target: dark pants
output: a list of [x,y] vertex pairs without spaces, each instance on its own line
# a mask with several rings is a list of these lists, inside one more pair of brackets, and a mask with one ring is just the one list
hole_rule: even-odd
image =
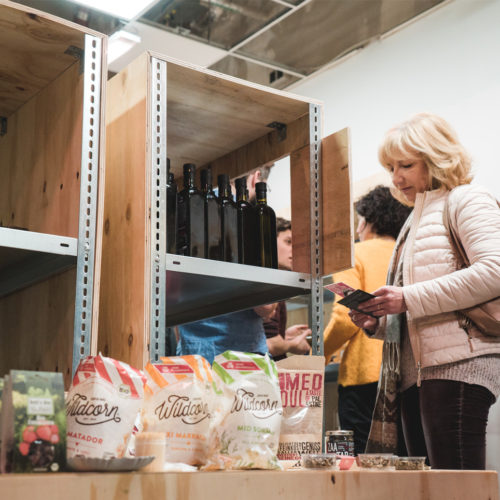
[[372,415],[375,403],[377,391],[377,382],[352,386],[338,386],[338,409],[340,425],[342,430],[354,430],[354,445],[356,454],[364,453],[371,423]]
[[495,399],[492,393],[482,386],[447,380],[423,380],[420,388],[414,385],[401,394],[401,416],[405,441],[410,456],[428,456],[430,464],[434,469],[468,469],[485,470],[486,430],[489,410]]

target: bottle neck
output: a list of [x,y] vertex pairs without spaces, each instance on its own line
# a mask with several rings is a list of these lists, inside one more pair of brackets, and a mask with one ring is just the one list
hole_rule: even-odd
[[201,173],[201,187],[204,194],[211,192],[213,190],[212,177],[210,170],[206,169],[208,170],[202,170]]
[[238,189],[237,196],[237,200],[240,201],[244,201],[248,202],[248,193],[246,189]]
[[226,198],[231,198],[232,200],[232,194],[230,190],[229,186],[225,185],[219,185],[219,197]]
[[195,186],[194,172],[190,171],[191,172],[185,172],[184,175],[184,187],[190,189],[190,188],[194,188]]
[[257,193],[256,198],[256,200],[257,204],[262,205],[266,205],[267,203],[267,198],[266,193]]

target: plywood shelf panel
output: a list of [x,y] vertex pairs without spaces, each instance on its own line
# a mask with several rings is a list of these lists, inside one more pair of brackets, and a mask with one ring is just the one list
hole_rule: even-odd
[[0,298],[64,271],[76,265],[77,247],[77,239],[0,227]]
[[300,273],[210,260],[167,254],[166,317],[166,326],[173,326],[252,307],[310,293],[311,280],[310,275]]
[[5,474],[0,477],[0,494],[10,500],[44,500],[48,497],[52,500],[107,500],[112,498],[122,500],[191,500],[195,499],[212,500],[263,500],[271,499],[294,500],[312,499],[319,500],[427,500],[431,499],[448,500],[498,500],[498,473],[493,471],[311,471],[245,471],[166,473],[89,473]]
[[273,122],[289,124],[308,114],[310,100],[304,99],[224,75],[208,70],[194,71],[190,65],[159,56],[167,60],[167,147],[174,174],[181,175],[183,163],[190,162],[203,165],[222,157],[268,134],[273,130],[267,126]]

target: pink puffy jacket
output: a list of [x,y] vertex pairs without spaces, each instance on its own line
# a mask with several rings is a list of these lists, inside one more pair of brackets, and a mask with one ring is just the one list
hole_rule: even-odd
[[[417,368],[439,365],[490,353],[500,353],[500,337],[486,336],[473,327],[467,332],[459,326],[456,314],[452,311],[470,307],[500,295],[500,211],[494,197],[482,187],[464,184],[451,191],[436,190],[417,195],[412,222],[405,246],[403,258],[403,291],[407,309],[408,331]],[[471,263],[469,269],[457,270],[456,260],[443,221],[444,202],[449,195],[450,220],[462,243]]]

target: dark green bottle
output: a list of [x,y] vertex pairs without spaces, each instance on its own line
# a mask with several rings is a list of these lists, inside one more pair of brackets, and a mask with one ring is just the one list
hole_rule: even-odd
[[166,228],[167,232],[167,253],[175,254],[177,252],[176,247],[177,223],[177,185],[174,179],[174,175],[170,171],[170,159],[167,158],[167,190],[166,194],[167,216],[167,224]]
[[194,164],[187,163],[183,165],[183,176],[184,186],[183,190],[178,193],[177,202],[177,254],[184,255],[195,257],[204,257],[204,198],[202,193],[195,187],[195,172],[196,168]]
[[220,174],[218,177],[218,192],[221,214],[221,232],[224,261],[238,263],[238,245],[237,222],[237,210],[236,205],[233,199],[229,178],[227,174]]
[[221,241],[221,213],[219,200],[215,194],[212,187],[212,173],[210,168],[201,170],[201,186],[204,199],[204,229],[205,235],[204,256],[209,259],[216,260],[223,260],[223,253]]
[[276,218],[274,210],[267,204],[267,186],[265,182],[260,182],[256,184],[256,199],[257,203],[255,208],[257,216],[258,250],[258,262],[260,266],[278,269],[277,245],[276,222]]
[[236,201],[237,211],[238,249],[238,262],[243,264],[252,265],[258,265],[257,241],[257,220],[254,207],[248,202],[247,177],[242,177],[235,180],[236,187],[237,203]]

